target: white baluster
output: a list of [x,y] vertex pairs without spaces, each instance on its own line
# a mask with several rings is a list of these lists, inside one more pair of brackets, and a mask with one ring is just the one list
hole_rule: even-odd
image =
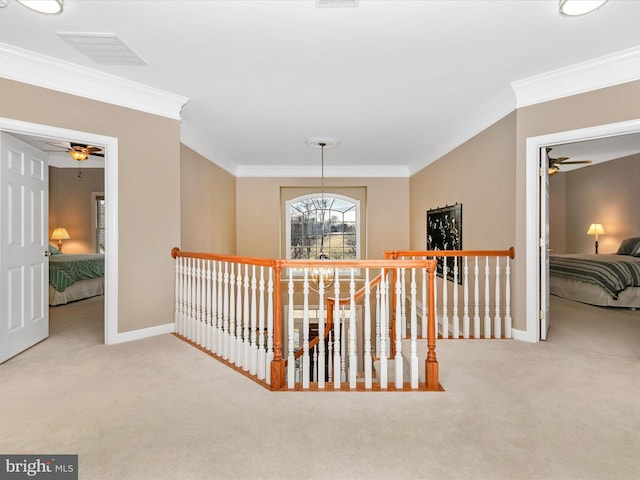
[[[229,327],[227,339],[228,343],[227,348],[229,363],[235,363],[236,359],[236,344],[235,331],[236,313],[235,308],[236,304],[235,297],[235,288],[236,284],[235,269],[235,264],[231,262],[231,270],[229,280]],[[238,264],[238,270],[240,267]]]
[[251,316],[250,339],[250,366],[249,371],[251,375],[256,375],[257,371],[257,297],[257,281],[255,264],[252,267],[251,290]]
[[196,343],[201,346],[203,343],[203,325],[202,292],[202,273],[203,271],[201,267],[203,262],[204,261],[200,259],[196,259],[196,274],[195,278],[196,284]]
[[510,292],[510,263],[509,258],[506,258],[505,277],[505,337],[510,339],[512,336],[512,326]]
[[325,389],[325,378],[326,374],[325,369],[325,344],[324,340],[325,322],[325,302],[324,298],[325,292],[324,275],[319,275],[319,287],[318,291],[319,295],[318,314],[318,335],[319,339],[318,348],[318,389]]
[[335,271],[334,292],[335,301],[334,310],[334,358],[333,365],[335,370],[333,377],[335,390],[339,390],[341,386],[341,328],[340,307],[339,303],[340,295],[340,286],[339,271],[336,267]]
[[348,353],[346,340],[347,330],[347,324],[344,305],[341,309],[341,348],[340,350],[341,354],[340,375],[341,383],[347,382],[346,367],[346,362],[348,357]]
[[401,298],[402,294],[402,286],[401,282],[402,274],[396,270],[396,283],[395,287],[396,299],[395,334],[396,332],[395,345],[395,355],[394,359],[395,369],[395,387],[401,389],[403,385],[403,360],[401,352],[402,348],[402,344],[401,319],[398,313],[400,311],[402,302]]
[[269,267],[268,287],[267,294],[268,299],[267,322],[267,348],[265,360],[266,367],[265,378],[266,383],[270,385],[271,383],[271,363],[274,357],[273,346],[274,341],[273,334],[273,323],[274,319],[273,312],[273,298],[274,292],[273,271],[272,267]]
[[221,347],[223,359],[228,359],[229,335],[229,315],[230,311],[229,306],[229,262],[225,262],[224,276],[223,279],[224,283],[223,300],[224,309],[223,312],[223,323],[222,327],[223,333],[222,339],[223,339]]
[[388,279],[388,274],[383,268],[382,273],[381,281],[379,285],[381,302],[380,329],[380,343],[379,358],[380,364],[379,381],[381,389],[386,389],[388,381],[387,368],[387,344],[388,328],[387,323],[388,315],[388,311],[385,305],[387,303]]
[[[427,269],[423,267],[422,272],[422,304],[421,327],[421,338],[427,339],[428,317],[428,310],[427,287],[428,280],[427,275]],[[427,257],[423,257],[423,261],[427,259]]]
[[218,307],[216,329],[216,353],[221,356],[223,355],[224,335],[223,329],[224,323],[224,304],[223,295],[224,275],[221,260],[218,264],[217,305]]
[[464,270],[463,275],[464,279],[463,302],[463,338],[468,339],[470,335],[469,301],[469,279],[468,258],[466,255],[464,258]]
[[327,382],[331,383],[333,379],[333,348],[332,335],[332,331],[329,331],[328,336],[328,347],[327,358],[328,364],[327,369],[328,377]]
[[218,293],[217,295],[218,287],[218,266],[219,262],[215,261],[212,261],[212,271],[211,275],[212,283],[211,289],[212,311],[212,318],[210,339],[211,346],[210,350],[214,353],[217,353],[218,331]]
[[411,268],[411,286],[410,290],[411,298],[411,306],[410,315],[411,329],[410,378],[411,389],[418,389],[419,377],[417,349],[417,314],[416,303],[417,297],[416,274],[416,268]]
[[473,319],[474,323],[474,338],[478,339],[481,338],[480,318],[479,289],[479,261],[478,256],[475,257],[474,276],[474,315]]
[[250,278],[248,269],[248,265],[245,264],[244,282],[243,285],[244,289],[243,302],[243,317],[244,321],[243,336],[243,350],[244,354],[242,367],[245,371],[249,371],[250,367],[250,358],[251,354],[250,339],[250,317],[249,294],[249,290]]
[[444,256],[443,259],[444,263],[443,267],[442,290],[442,338],[445,339],[449,338],[449,329],[448,306],[448,285],[447,281],[448,275],[448,257]]
[[[435,319],[436,335],[436,339],[440,333],[442,336],[442,331],[439,320],[442,317],[438,315],[438,291],[437,270],[434,279],[434,296],[433,300],[434,304]],[[434,259],[437,257],[431,257]],[[428,307],[425,305],[425,309]],[[426,333],[425,336],[426,339]]]
[[400,305],[401,307],[400,311],[401,325],[401,337],[407,336],[407,328],[406,305],[406,292],[405,281],[406,283],[405,274],[405,269],[401,267],[400,271],[401,283],[401,290],[400,295],[401,301]]
[[302,364],[302,384],[303,389],[308,389],[310,380],[310,366],[309,343],[309,287],[308,268],[304,268],[303,293],[303,342],[302,349],[303,347]]
[[490,294],[489,290],[490,284],[490,277],[489,279],[490,271],[489,262],[489,258],[487,255],[485,262],[485,304],[484,327],[484,337],[487,339],[491,338],[491,329],[490,306]]
[[295,389],[295,372],[296,368],[295,364],[294,347],[294,292],[293,273],[293,269],[289,269],[288,296],[288,346],[287,369],[287,373],[288,389]]
[[243,322],[243,310],[243,305],[242,288],[243,282],[242,265],[238,264],[236,280],[236,320],[235,343],[236,343],[235,350],[235,365],[242,368],[244,356],[244,347],[242,335],[243,329],[242,330]]
[[458,258],[462,257],[453,257],[453,270],[454,274],[453,289],[453,315],[452,319],[453,325],[453,338],[458,339],[460,338],[460,327],[459,325],[460,321],[458,313],[458,301],[459,297],[458,278],[459,273],[458,264]]
[[192,266],[193,259],[189,258],[188,257],[187,277],[187,313],[186,338],[193,341],[192,329],[194,313],[194,304],[192,294],[193,279]]
[[500,304],[500,289],[501,291],[500,282],[500,257],[496,257],[495,284],[495,304],[494,327],[494,336],[497,338],[501,338],[501,327]]
[[258,379],[264,379],[266,375],[265,371],[266,367],[265,331],[265,289],[264,266],[260,266],[259,300],[258,335],[258,366],[257,370]]
[[319,344],[313,348],[313,362],[314,366],[313,370],[312,381],[317,383],[318,381],[318,348],[317,348]]
[[356,389],[357,367],[357,348],[356,319],[355,286],[354,269],[351,267],[350,290],[349,328],[349,385],[351,389]]
[[212,326],[213,321],[212,306],[213,306],[212,299],[212,275],[211,268],[212,260],[206,260],[206,329],[205,333],[206,341],[206,346],[207,350],[212,351],[213,325]]
[[383,306],[381,302],[381,290],[379,284],[376,288],[376,328],[375,349],[376,355],[379,355],[381,342],[381,326],[380,319],[381,321],[382,310]]
[[369,268],[365,268],[364,301],[364,365],[365,387],[367,389],[372,389],[372,367],[371,336],[371,308]]

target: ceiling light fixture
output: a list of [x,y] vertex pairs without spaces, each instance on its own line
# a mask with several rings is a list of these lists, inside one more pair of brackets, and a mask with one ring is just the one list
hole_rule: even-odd
[[[321,260],[327,260],[331,257],[324,253],[324,221],[326,213],[326,206],[324,196],[324,152],[325,148],[334,148],[339,145],[339,141],[331,138],[314,138],[306,141],[307,145],[313,148],[321,148],[321,198],[320,207],[321,213],[320,252],[316,259]],[[311,281],[317,288],[311,287],[317,292],[321,285],[325,288],[332,286],[334,282],[334,273],[332,269],[322,269],[313,269],[310,273]]]
[[592,12],[598,9],[609,0],[560,0],[559,5],[559,11],[562,16],[581,16]]
[[48,15],[53,15],[62,13],[63,9],[63,0],[17,0],[17,2],[21,4],[27,8],[36,12]]

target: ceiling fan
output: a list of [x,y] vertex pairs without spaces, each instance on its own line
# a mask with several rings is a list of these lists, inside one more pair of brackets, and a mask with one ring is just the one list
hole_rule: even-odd
[[60,142],[52,143],[46,142],[51,146],[66,151],[74,160],[83,161],[91,156],[104,157],[103,148],[75,142]]
[[553,148],[547,147],[546,149],[548,161],[548,174],[551,176],[560,171],[560,165],[583,164],[589,164],[593,162],[591,160],[569,161],[569,157],[564,157],[552,158],[549,154]]
[[70,147],[67,151],[71,157],[76,160],[81,161],[86,160],[89,156],[93,155],[95,156],[104,157],[104,153],[101,153],[103,148],[72,142],[70,142]]

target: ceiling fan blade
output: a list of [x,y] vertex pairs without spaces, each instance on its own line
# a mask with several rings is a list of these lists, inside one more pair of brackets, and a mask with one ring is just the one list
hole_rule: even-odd
[[582,161],[574,161],[562,162],[562,165],[583,164],[589,164],[593,162],[590,160],[584,160]]

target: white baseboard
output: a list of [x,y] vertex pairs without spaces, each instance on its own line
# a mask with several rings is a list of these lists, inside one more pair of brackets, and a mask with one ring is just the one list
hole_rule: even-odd
[[512,338],[516,340],[528,342],[533,343],[538,343],[539,339],[535,338],[535,336],[530,334],[530,332],[526,330],[522,330],[514,329],[512,327]]
[[175,324],[172,323],[167,324],[130,331],[116,334],[115,337],[110,344],[116,344],[128,342],[156,336],[175,332]]

